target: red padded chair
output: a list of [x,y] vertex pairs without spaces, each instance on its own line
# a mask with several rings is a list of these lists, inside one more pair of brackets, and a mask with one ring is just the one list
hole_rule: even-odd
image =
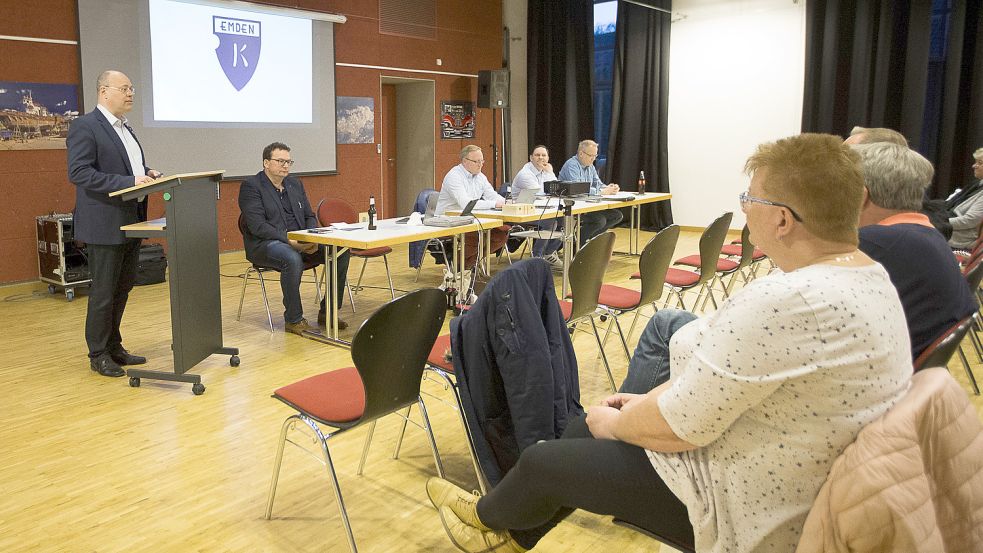
[[980,392],[975,377],[961,347],[962,340],[971,330],[975,322],[975,313],[959,321],[948,329],[922,352],[913,364],[915,372],[930,367],[947,366],[952,356],[958,351],[965,370],[977,396]]
[[[712,292],[712,285],[717,276],[717,270],[733,270],[739,263],[730,260],[720,259],[720,252],[733,215],[731,212],[726,212],[711,223],[702,233],[699,243],[700,254],[695,256],[689,256],[676,260],[674,264],[691,264],[694,260],[698,262],[699,272],[695,272],[673,268],[668,268],[665,285],[670,289],[670,295],[675,295],[681,308],[686,309],[682,296],[683,292],[699,287],[697,297],[693,305],[695,310],[702,297],[704,310],[709,299],[717,309],[717,304]],[[636,273],[630,278],[640,278],[640,274]]]
[[[420,409],[423,428],[427,434],[438,474],[443,478],[443,470],[420,391],[423,370],[430,349],[442,326],[446,311],[446,301],[443,292],[434,288],[425,288],[405,295],[384,305],[367,319],[356,333],[352,341],[351,353],[354,366],[335,370],[309,377],[276,390],[272,396],[297,411],[283,422],[279,439],[265,517],[270,520],[285,445],[288,441],[322,460],[328,471],[352,553],[357,549],[328,446],[327,440],[366,423],[369,427],[357,473],[361,475],[377,419],[389,414],[397,413],[416,403]],[[317,452],[304,448],[312,439],[318,448]],[[327,433],[322,430],[322,425],[335,429]],[[300,436],[287,435],[292,432],[305,432]]]
[[614,317],[626,356],[630,360],[630,355],[625,335],[621,332],[621,327],[617,317],[621,314],[634,310],[635,314],[627,336],[631,336],[636,325],[642,307],[650,304],[657,311],[656,303],[661,297],[664,290],[665,279],[678,239],[680,230],[677,225],[670,225],[661,231],[646,244],[639,258],[639,272],[641,280],[641,289],[638,291],[614,285],[602,284],[597,301]]
[[[353,207],[343,200],[332,198],[324,198],[319,203],[316,211],[319,224],[325,226],[338,222],[353,223],[358,222],[358,216]],[[392,299],[395,299],[394,289],[388,263],[388,254],[392,252],[392,248],[388,246],[376,247],[378,248],[362,249],[351,248],[349,251],[352,257],[362,258],[363,262],[354,290],[355,295],[362,289],[361,284],[366,267],[368,259],[382,257],[385,265],[387,278]],[[355,308],[354,298],[350,296],[353,312]]]
[[[599,307],[598,299],[603,282],[604,275],[613,251],[615,236],[613,232],[607,231],[591,239],[579,250],[569,266],[569,281],[572,301],[560,300],[559,305],[568,327],[574,329],[578,323],[586,320],[590,322],[600,354],[613,390],[617,389],[594,318],[595,313]],[[612,323],[618,323],[614,317]]]
[[751,243],[751,230],[745,225],[741,232],[741,239],[739,244],[726,244],[720,248],[720,254],[729,257],[737,257],[737,268],[717,272],[722,276],[730,274],[730,279],[724,287],[724,296],[729,298],[739,275],[745,286],[756,276],[755,264],[763,261],[769,257]]

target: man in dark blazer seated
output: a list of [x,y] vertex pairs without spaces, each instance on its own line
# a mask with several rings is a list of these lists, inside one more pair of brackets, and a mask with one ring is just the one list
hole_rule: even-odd
[[[300,179],[288,176],[292,163],[289,146],[275,141],[263,149],[263,170],[243,181],[240,187],[238,200],[246,228],[243,236],[246,259],[258,265],[277,268],[280,272],[280,279],[284,308],[285,331],[300,335],[306,330],[317,330],[304,319],[299,289],[304,265],[307,261],[324,262],[324,246],[288,239],[287,232],[318,227],[318,223]],[[338,259],[338,286],[336,290],[337,307],[341,307],[349,263],[349,254],[346,250]],[[317,322],[322,325],[326,322],[326,302],[322,299]],[[339,329],[347,328],[347,323],[338,320]]]
[[132,109],[135,91],[129,78],[119,71],[105,71],[97,79],[97,108],[71,122],[66,142],[69,178],[76,187],[76,204],[74,216],[75,239],[86,243],[91,282],[85,327],[91,369],[104,376],[117,377],[125,375],[121,365],[145,364],[146,358],[128,353],[122,346],[120,323],[135,278],[141,239],[126,238],[119,227],[145,219],[145,203],[109,197],[109,193],[147,182],[159,177],[161,173],[146,166],[142,148],[126,121],[125,114]]

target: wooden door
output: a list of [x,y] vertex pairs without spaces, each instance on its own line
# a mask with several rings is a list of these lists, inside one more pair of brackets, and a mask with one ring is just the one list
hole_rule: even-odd
[[399,211],[397,204],[397,150],[396,117],[396,92],[395,85],[383,84],[381,97],[382,159],[383,167],[382,167],[384,199],[382,203],[384,208],[381,217],[392,217],[398,215]]

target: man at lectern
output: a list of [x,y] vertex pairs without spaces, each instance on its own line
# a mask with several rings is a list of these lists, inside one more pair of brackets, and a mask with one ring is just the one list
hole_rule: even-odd
[[147,167],[143,151],[124,115],[132,109],[135,89],[127,75],[117,71],[105,71],[97,78],[97,108],[71,122],[66,142],[69,180],[77,187],[74,220],[75,238],[87,244],[88,263],[91,279],[85,328],[85,333],[91,369],[104,376],[119,377],[125,374],[121,366],[146,363],[146,358],[128,353],[122,346],[120,323],[135,278],[141,239],[126,237],[119,227],[140,221],[146,217],[146,202],[109,197],[109,193],[148,182],[160,176],[160,172]]
[[[285,331],[300,335],[305,330],[315,330],[304,317],[299,288],[305,263],[324,261],[324,246],[288,239],[287,232],[319,227],[301,180],[288,175],[293,162],[288,145],[276,141],[263,149],[263,170],[243,181],[240,187],[238,202],[246,227],[243,235],[246,257],[251,262],[279,270],[284,307]],[[338,258],[338,281],[335,296],[339,309],[344,295],[350,255],[347,250]],[[327,318],[326,303],[322,298],[317,322],[324,325]],[[340,319],[337,327],[344,330],[349,325]]]

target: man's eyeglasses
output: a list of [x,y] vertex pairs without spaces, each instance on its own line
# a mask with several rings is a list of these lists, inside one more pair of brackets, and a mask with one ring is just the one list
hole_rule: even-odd
[[104,85],[105,88],[111,88],[117,90],[121,92],[125,95],[135,94],[136,88],[132,86],[116,87],[114,86]]
[[746,190],[739,195],[739,199],[742,209],[746,212],[747,205],[750,203],[756,203],[788,209],[796,221],[803,222],[802,218],[797,214],[795,210],[786,204],[785,204],[751,196]]
[[484,159],[478,160],[471,159],[469,158],[465,158],[465,160],[481,165],[482,165],[486,162],[485,161]]
[[286,159],[270,159],[270,161],[275,162],[282,166],[283,167],[288,168],[292,166],[295,162],[294,160]]

